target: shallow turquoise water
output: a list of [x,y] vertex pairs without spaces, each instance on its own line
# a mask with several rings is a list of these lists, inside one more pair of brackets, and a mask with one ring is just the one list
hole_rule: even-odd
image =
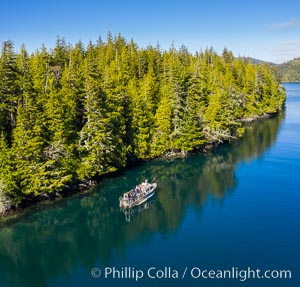
[[[238,142],[223,145],[210,153],[171,161],[157,160],[119,174],[115,177],[107,179],[88,195],[80,196],[49,205],[41,204],[32,210],[28,211],[16,220],[0,224],[0,286],[204,286],[233,287],[237,286],[264,287],[300,286],[300,224],[299,220],[300,216],[300,84],[285,84],[288,96],[286,110],[274,118],[258,122],[248,127],[245,138]],[[241,269],[291,269],[293,279],[249,279],[243,282],[238,279],[191,279],[190,272],[195,266],[204,269],[229,269],[233,267]],[[133,210],[133,214],[125,216],[118,208],[118,197],[133,186],[146,178],[151,179],[155,177],[158,184],[158,195],[143,208]],[[146,276],[140,280],[104,278],[104,268],[108,266],[119,268],[129,267],[146,271],[150,267],[163,268],[168,266],[179,271],[180,278],[187,266],[187,276],[183,279],[151,279]],[[91,277],[91,270],[96,267],[102,270],[102,277],[96,278]]]

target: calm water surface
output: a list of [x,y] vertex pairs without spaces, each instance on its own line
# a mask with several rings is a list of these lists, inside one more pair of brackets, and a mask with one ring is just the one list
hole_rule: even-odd
[[[229,286],[272,287],[300,286],[300,207],[300,84],[285,84],[288,96],[286,110],[274,118],[257,122],[248,128],[245,138],[238,142],[221,146],[211,153],[170,161],[156,160],[137,168],[131,169],[114,178],[108,179],[87,195],[65,200],[53,205],[41,204],[33,210],[27,212],[14,221],[0,223],[0,286],[168,286],[212,286],[225,287]],[[129,267],[146,271],[151,265],[157,268],[169,266],[183,273],[184,268],[219,269],[243,268],[262,269],[290,269],[293,273],[293,279],[249,280],[241,282],[237,279],[226,280],[192,279],[188,276],[184,279],[142,279],[137,282],[131,279],[116,279],[92,278],[91,271],[94,267],[102,269],[107,266]],[[121,212],[118,207],[118,196],[146,178],[151,179],[155,177],[159,187],[157,196],[152,201],[128,214]]]

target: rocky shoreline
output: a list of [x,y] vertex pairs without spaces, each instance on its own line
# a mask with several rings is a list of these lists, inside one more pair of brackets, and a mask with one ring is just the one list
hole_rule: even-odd
[[[0,218],[10,217],[18,214],[24,210],[35,205],[36,204],[43,201],[49,201],[54,202],[61,199],[71,197],[75,195],[82,194],[89,192],[93,187],[100,183],[103,179],[108,177],[117,176],[121,172],[128,168],[131,168],[142,164],[153,159],[141,159],[134,161],[130,162],[123,168],[111,173],[99,176],[94,179],[88,179],[76,182],[71,183],[65,186],[63,190],[59,193],[47,194],[47,196],[40,196],[28,199],[17,206],[5,206],[5,201],[0,201]],[[202,147],[191,152],[179,151],[172,150],[168,151],[161,155],[155,158],[160,158],[164,159],[171,160],[178,158],[183,158],[191,154],[202,153],[207,153],[224,142],[212,142],[210,143],[205,143]],[[246,118],[240,120],[241,123],[246,124],[262,119],[269,118],[278,114],[281,111],[279,110],[275,113],[265,113]]]

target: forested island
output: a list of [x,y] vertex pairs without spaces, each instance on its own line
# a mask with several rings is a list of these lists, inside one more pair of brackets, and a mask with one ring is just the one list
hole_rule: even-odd
[[275,68],[267,64],[254,65],[249,61],[234,58],[233,54],[225,48],[220,56],[212,48],[192,55],[183,45],[179,50],[172,47],[167,51],[162,50],[159,45],[140,48],[133,40],[127,41],[120,35],[114,37],[109,32],[106,41],[100,39],[95,43],[89,43],[86,49],[80,41],[74,45],[67,44],[63,38],[58,38],[54,49],[48,49],[44,46],[30,55],[23,45],[17,54],[12,41],[3,42],[0,63],[0,213],[22,205],[23,203],[56,196],[67,191],[71,192],[76,184],[117,170],[132,162],[156,157],[168,153],[185,153],[204,150],[206,146],[241,137],[244,131],[242,122],[279,111],[283,106],[285,99],[285,92],[279,81]]
[[282,82],[300,82],[300,58],[296,58],[287,62],[276,66],[276,68],[278,71],[279,76]]

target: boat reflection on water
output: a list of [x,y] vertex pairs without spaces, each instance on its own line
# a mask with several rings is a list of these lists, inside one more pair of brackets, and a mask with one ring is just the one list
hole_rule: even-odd
[[157,198],[152,198],[154,199],[149,200],[144,203],[137,206],[132,207],[130,208],[126,208],[122,207],[121,206],[120,211],[124,213],[126,222],[129,222],[138,215],[138,214],[147,210],[153,205],[156,199]]
[[[106,179],[90,193],[47,205],[41,204],[36,209],[23,214],[16,219],[0,224],[0,286],[20,286],[24,287],[41,286],[73,286],[76,279],[86,286],[98,286],[100,281],[86,281],[92,279],[87,274],[92,266],[110,266],[114,263],[120,266],[127,264],[144,264],[162,264],[159,262],[170,262],[168,250],[176,255],[178,242],[174,233],[179,234],[187,231],[182,226],[188,210],[195,210],[199,216],[193,220],[185,242],[190,244],[186,250],[187,254],[191,254],[195,245],[199,251],[207,252],[208,256],[225,254],[222,241],[215,237],[211,243],[202,238],[201,232],[206,230],[214,234],[229,234],[224,240],[229,244],[233,244],[232,251],[235,255],[235,244],[244,249],[243,241],[236,231],[234,221],[225,226],[218,225],[216,216],[211,214],[202,218],[202,211],[209,211],[212,204],[223,204],[225,198],[233,195],[239,179],[236,169],[240,163],[247,163],[256,158],[262,158],[265,152],[275,141],[285,115],[284,111],[276,117],[256,122],[247,127],[244,138],[231,144],[225,144],[210,152],[167,162],[161,159],[150,161],[141,166],[127,170],[118,176]],[[136,183],[155,176],[158,177],[156,194],[146,202],[130,209],[119,211],[119,198],[125,190],[130,190]],[[133,250],[145,250],[143,248],[152,248],[150,253],[145,251],[145,259],[138,251],[135,256]],[[191,226],[195,222],[202,224],[199,232]],[[239,210],[233,210],[232,215],[239,219]],[[150,239],[146,245],[139,245],[142,241]],[[172,244],[165,250],[166,240]],[[154,235],[159,235],[156,242],[152,241]],[[164,280],[156,286],[166,286]],[[132,281],[123,281],[127,284],[134,286]],[[227,262],[230,267],[231,262],[229,258]]]

